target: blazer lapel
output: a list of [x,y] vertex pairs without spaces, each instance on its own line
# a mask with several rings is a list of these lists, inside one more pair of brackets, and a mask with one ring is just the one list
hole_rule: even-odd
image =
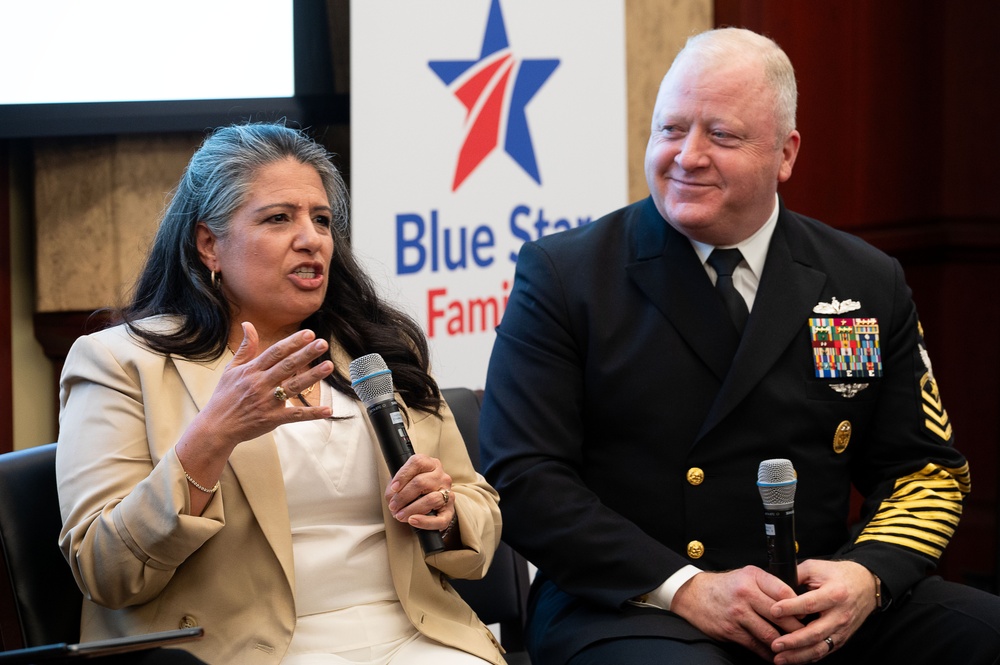
[[[238,444],[229,459],[229,465],[239,484],[260,527],[282,566],[291,588],[295,588],[290,524],[283,478],[276,445],[272,434],[268,433],[255,439]],[[228,363],[223,357],[207,362],[195,362],[176,357],[172,359],[185,386],[199,411],[203,409],[211,397]]]
[[241,443],[230,456],[229,463],[265,536],[279,561],[291,587],[295,589],[291,533],[284,483],[276,445],[272,434],[268,433],[255,439]]
[[176,356],[170,356],[184,385],[199,411],[203,409],[210,399],[227,365],[225,354],[219,358],[209,361],[192,361]]
[[739,341],[734,328],[724,323],[729,321],[725,308],[688,239],[663,220],[650,197],[643,205],[635,223],[633,253],[635,260],[626,266],[626,272],[645,295],[670,322],[684,340],[707,365],[720,381],[726,377]]
[[773,235],[752,311],[731,368],[707,417],[697,438],[701,438],[734,408],[766,374],[800,331],[813,307],[818,301],[828,275],[797,258],[794,223],[782,207],[777,226]]

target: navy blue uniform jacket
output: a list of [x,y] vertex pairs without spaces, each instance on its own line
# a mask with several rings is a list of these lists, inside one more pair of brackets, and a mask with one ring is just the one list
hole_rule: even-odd
[[[762,506],[755,482],[759,462],[773,458],[791,459],[799,477],[795,508],[799,558],[836,557],[856,560],[877,574],[895,598],[930,571],[956,527],[969,481],[966,459],[953,448],[951,425],[940,400],[911,295],[898,262],[859,239],[781,207],[750,319],[741,339],[688,239],[668,225],[648,198],[583,227],[524,244],[519,254],[514,285],[491,356],[481,419],[481,444],[487,478],[500,493],[505,539],[538,567],[528,632],[546,662],[562,662],[585,645],[608,637],[642,634],[697,638],[694,628],[669,612],[636,608],[626,601],[652,590],[687,563],[705,570],[726,570],[753,564],[767,568]],[[817,378],[810,318],[876,319],[882,376]],[[861,520],[849,530],[851,485],[865,497]]]

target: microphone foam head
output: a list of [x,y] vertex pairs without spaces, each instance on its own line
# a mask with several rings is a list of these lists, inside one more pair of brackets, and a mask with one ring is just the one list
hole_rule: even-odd
[[757,485],[765,508],[782,509],[789,509],[793,505],[797,483],[797,477],[792,463],[786,459],[773,459],[763,461],[759,464],[757,479]]
[[391,372],[380,354],[372,353],[358,358],[350,362],[349,369],[352,387],[360,400],[367,405],[382,400],[387,397],[391,398],[394,392]]

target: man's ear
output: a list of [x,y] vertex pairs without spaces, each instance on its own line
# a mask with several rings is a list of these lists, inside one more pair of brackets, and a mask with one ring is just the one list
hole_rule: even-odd
[[216,254],[216,245],[217,239],[215,235],[204,222],[198,222],[196,226],[196,244],[200,259],[207,268],[211,271],[216,271],[220,270]]
[[801,139],[799,132],[794,129],[786,138],[782,147],[782,160],[779,168],[778,179],[779,183],[786,182],[791,176],[794,165],[800,145]]

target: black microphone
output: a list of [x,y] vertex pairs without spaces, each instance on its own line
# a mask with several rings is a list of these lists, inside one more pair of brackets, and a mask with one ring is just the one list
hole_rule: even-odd
[[797,591],[798,587],[794,517],[794,499],[797,482],[796,474],[791,462],[786,459],[772,459],[761,462],[758,469],[757,484],[763,503],[768,565],[768,571]]
[[[349,369],[352,388],[365,406],[375,431],[386,462],[393,477],[414,453],[411,442],[405,428],[402,414],[394,397],[392,375],[382,357],[378,353],[365,355],[350,362]],[[428,554],[444,550],[444,543],[439,531],[414,528],[424,552]]]

